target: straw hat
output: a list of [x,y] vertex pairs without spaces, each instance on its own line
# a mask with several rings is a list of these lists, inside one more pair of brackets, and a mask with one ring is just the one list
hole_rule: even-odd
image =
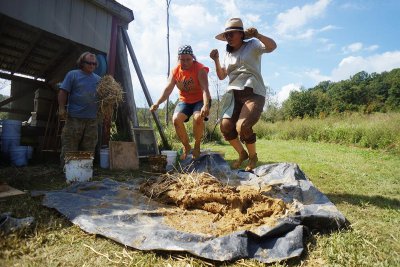
[[226,41],[226,39],[224,35],[225,33],[235,31],[239,31],[244,32],[243,24],[241,19],[239,18],[230,18],[225,24],[225,31],[215,36],[215,38],[222,41]]

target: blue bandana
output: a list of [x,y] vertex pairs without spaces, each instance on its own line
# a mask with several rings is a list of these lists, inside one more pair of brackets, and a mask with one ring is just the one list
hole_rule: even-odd
[[193,55],[193,51],[190,45],[185,45],[181,46],[178,50],[178,55],[186,54]]

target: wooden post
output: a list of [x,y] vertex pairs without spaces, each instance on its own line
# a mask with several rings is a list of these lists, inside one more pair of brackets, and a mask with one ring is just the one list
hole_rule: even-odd
[[[126,29],[121,28],[122,36],[123,34],[124,41],[128,49],[132,62],[134,66],[144,93],[149,106],[152,106],[153,104],[151,97],[146,84],[139,65],[132,46],[128,35]],[[160,122],[158,116],[157,112],[152,112],[152,115],[155,122],[164,146],[166,149],[170,149],[170,146],[164,133]]]

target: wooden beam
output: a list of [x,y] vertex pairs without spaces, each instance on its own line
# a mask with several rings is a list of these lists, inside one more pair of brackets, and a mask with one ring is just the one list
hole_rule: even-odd
[[23,97],[25,94],[26,93],[21,93],[15,96],[12,96],[0,102],[0,107],[1,107],[11,102],[13,102],[13,101]]
[[0,78],[7,79],[13,81],[17,81],[31,84],[38,87],[43,86],[49,87],[49,88],[53,89],[53,86],[47,82],[35,80],[28,78],[5,73],[0,72]]
[[13,69],[12,73],[18,72],[18,71],[21,66],[25,61],[27,57],[28,57],[35,46],[40,39],[42,35],[40,31],[35,31],[35,35],[28,48],[25,49],[23,55],[20,56]]
[[16,113],[17,114],[27,114],[30,112],[23,110],[17,109],[5,108],[1,108],[0,106],[0,112]]
[[[141,85],[147,101],[149,106],[149,107],[153,105],[153,101],[152,100],[146,84],[139,65],[127,32],[124,28],[120,27],[123,37],[125,43],[128,49],[132,62],[134,66]],[[156,111],[152,112],[151,112],[154,120],[156,124],[158,130],[164,146],[164,148],[169,149],[170,149],[170,146],[163,130],[159,119]]]

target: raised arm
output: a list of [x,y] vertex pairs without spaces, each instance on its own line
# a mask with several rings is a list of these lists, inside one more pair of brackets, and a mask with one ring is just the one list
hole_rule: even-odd
[[247,28],[245,32],[245,36],[248,38],[254,38],[252,37],[259,39],[264,45],[265,46],[268,53],[274,51],[277,47],[277,45],[273,39],[259,33],[257,29],[255,28]]
[[210,53],[210,58],[214,60],[216,71],[218,78],[221,80],[225,79],[227,75],[227,73],[226,69],[221,67],[219,59],[219,53],[217,49],[213,49]]

